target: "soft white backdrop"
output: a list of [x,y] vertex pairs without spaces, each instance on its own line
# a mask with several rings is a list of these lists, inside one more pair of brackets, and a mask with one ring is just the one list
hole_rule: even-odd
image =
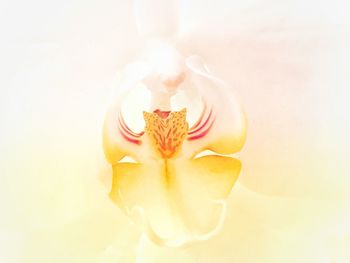
[[[147,262],[292,262],[350,262],[350,206],[348,157],[350,153],[350,109],[349,105],[350,63],[350,32],[349,5],[347,1],[202,1],[190,0],[180,2],[178,46],[184,54],[196,53],[203,56],[214,72],[235,88],[246,110],[249,122],[248,142],[241,154],[243,172],[229,199],[229,214],[222,232],[211,240],[180,249],[160,249],[148,243],[142,261]],[[101,145],[101,131],[104,114],[118,81],[118,73],[124,64],[136,57],[145,42],[137,35],[131,1],[7,1],[1,0],[0,5],[0,183],[0,262],[134,262],[139,246],[138,231],[107,198],[110,171],[104,160]]]

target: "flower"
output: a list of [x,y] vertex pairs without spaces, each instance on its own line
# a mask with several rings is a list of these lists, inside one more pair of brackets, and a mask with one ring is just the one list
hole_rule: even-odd
[[[215,74],[237,89],[249,119],[249,139],[239,154],[243,169],[227,200],[227,215],[221,231],[210,239],[177,248],[161,247],[147,241],[137,226],[114,205],[108,197],[111,179],[111,165],[105,161],[101,143],[101,129],[108,101],[119,79],[119,67],[132,60],[132,55],[145,42],[136,34],[130,1],[79,1],[42,1],[39,8],[30,1],[8,1],[2,9],[5,13],[1,17],[3,27],[1,95],[0,164],[1,215],[0,220],[0,257],[2,262],[82,262],[86,263],[173,262],[195,263],[257,262],[261,263],[290,262],[349,262],[350,207],[348,158],[350,146],[349,133],[349,50],[348,9],[345,5],[313,1],[283,1],[271,5],[256,1],[182,1],[180,35],[175,46],[185,54],[201,54]],[[133,106],[122,112],[131,129],[139,133],[145,126],[143,115],[138,121],[128,117],[135,111],[150,111],[149,105],[143,109],[140,105],[149,100],[145,91]],[[197,111],[192,118],[187,110],[187,117],[194,121],[200,114],[201,100],[192,104]],[[136,75],[144,67],[138,63],[131,72]],[[157,1],[167,5],[169,1]],[[151,10],[159,13],[158,7]]]
[[[129,86],[118,88],[125,91],[116,99],[116,103],[108,112],[104,127],[104,147],[107,158],[113,168],[113,181],[110,197],[117,204],[130,216],[139,218],[149,236],[156,244],[181,245],[191,241],[207,239],[219,229],[225,216],[225,200],[230,192],[241,170],[240,160],[227,156],[238,152],[244,144],[246,135],[246,122],[242,109],[235,97],[223,81],[211,75],[201,58],[197,56],[191,56],[185,59],[173,48],[166,44],[155,42],[146,52],[143,60],[132,64],[126,74],[135,78],[123,80]],[[148,111],[134,110],[143,90],[149,93]],[[143,116],[144,128],[137,132],[128,126],[134,122],[141,122]],[[119,162],[127,157],[134,161]],[[128,109],[134,111],[125,118]],[[211,151],[208,153],[203,156],[204,151]],[[185,107],[177,111],[178,107]],[[130,94],[134,91],[134,97]]]

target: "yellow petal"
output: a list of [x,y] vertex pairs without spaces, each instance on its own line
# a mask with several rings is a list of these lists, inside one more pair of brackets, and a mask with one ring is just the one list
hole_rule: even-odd
[[135,219],[146,221],[156,232],[165,237],[174,236],[176,232],[180,231],[181,225],[176,222],[177,218],[174,200],[172,194],[172,187],[169,181],[168,174],[165,169],[165,165],[158,162],[144,164],[126,163],[119,163],[113,166],[113,178],[112,189],[110,195],[111,199],[121,207],[127,214]]
[[150,229],[151,235],[156,235],[159,240],[176,240],[184,238],[188,240],[197,239],[202,235],[206,235],[215,229],[221,219],[223,211],[219,201],[226,198],[239,174],[241,165],[235,158],[211,155],[192,160],[180,159],[143,164],[137,163],[119,163],[113,166],[113,184],[110,196],[112,200],[120,206],[126,213],[135,217],[140,215]]

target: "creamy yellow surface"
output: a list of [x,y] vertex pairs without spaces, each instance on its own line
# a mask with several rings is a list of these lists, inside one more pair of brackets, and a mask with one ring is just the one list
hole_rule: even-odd
[[214,71],[236,89],[247,112],[249,130],[247,142],[240,155],[243,171],[228,199],[227,216],[222,229],[218,235],[205,242],[200,242],[181,248],[159,248],[140,235],[140,230],[108,199],[112,170],[104,159],[101,138],[104,115],[118,81],[118,69],[135,55],[143,43],[137,39],[129,5],[120,1],[77,1],[43,2],[14,1],[1,4],[1,34],[0,136],[0,262],[34,262],[200,262],[255,262],[259,263],[284,262],[349,262],[350,233],[349,156],[349,50],[348,4],[342,1],[267,1],[217,1],[213,4],[205,1],[186,1],[181,27],[182,37],[178,45],[187,53],[197,53],[203,56]]

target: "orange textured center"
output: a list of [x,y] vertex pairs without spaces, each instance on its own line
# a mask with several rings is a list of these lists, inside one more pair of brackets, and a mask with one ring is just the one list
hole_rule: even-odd
[[145,131],[149,138],[154,148],[161,158],[168,159],[176,157],[176,156],[180,149],[183,142],[186,138],[188,130],[188,124],[186,121],[186,109],[176,112],[172,112],[165,118],[157,112],[150,113],[148,112],[144,112],[144,119],[146,124]]

